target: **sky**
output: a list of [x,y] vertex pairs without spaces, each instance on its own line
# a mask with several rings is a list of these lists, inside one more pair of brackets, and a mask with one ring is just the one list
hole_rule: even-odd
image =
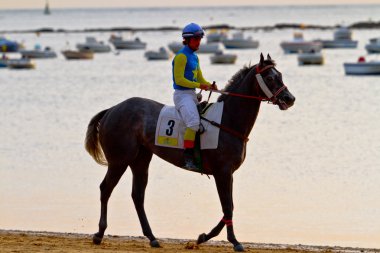
[[[259,5],[307,5],[311,2],[318,5],[325,4],[380,4],[380,0],[320,0],[316,1],[304,0],[229,0],[190,0],[192,1],[184,0],[180,1],[176,0],[103,0],[49,0],[50,6],[53,8],[83,8],[122,7],[126,8],[131,7],[165,7],[188,6],[218,6]],[[45,4],[46,0],[0,0],[0,9],[28,9],[33,8],[37,9],[42,8]]]

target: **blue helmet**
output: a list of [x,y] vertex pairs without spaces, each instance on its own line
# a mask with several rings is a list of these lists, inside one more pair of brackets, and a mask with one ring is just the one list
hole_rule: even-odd
[[182,37],[185,38],[195,37],[199,37],[203,38],[204,34],[204,29],[203,31],[202,27],[197,24],[193,23],[189,23],[191,24],[186,25],[183,30],[182,33]]

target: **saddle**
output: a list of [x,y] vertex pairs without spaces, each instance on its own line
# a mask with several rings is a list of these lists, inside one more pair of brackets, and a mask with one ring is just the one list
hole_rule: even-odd
[[[157,122],[155,138],[155,145],[166,147],[183,149],[183,137],[186,127],[179,113],[174,106],[169,106],[165,105],[161,111]],[[212,125],[207,121],[201,119],[201,124],[199,133],[196,133],[199,135],[200,149],[216,149],[218,146],[219,128]],[[198,108],[201,116],[215,122],[220,123],[222,116],[224,102],[218,102],[211,104],[201,103]]]

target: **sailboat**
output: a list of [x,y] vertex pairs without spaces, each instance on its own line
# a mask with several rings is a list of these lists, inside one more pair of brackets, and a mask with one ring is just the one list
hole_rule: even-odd
[[45,8],[44,11],[45,16],[46,15],[50,15],[51,14],[49,6],[49,4],[48,0],[46,2]]

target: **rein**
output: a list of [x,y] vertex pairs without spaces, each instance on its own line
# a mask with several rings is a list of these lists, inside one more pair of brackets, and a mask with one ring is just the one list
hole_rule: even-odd
[[249,140],[249,138],[243,135],[237,131],[234,130],[226,127],[214,121],[212,121],[202,116],[200,116],[201,119],[207,121],[205,122],[209,122],[212,125],[219,128],[224,131],[233,135],[244,141],[244,142],[248,142]]

